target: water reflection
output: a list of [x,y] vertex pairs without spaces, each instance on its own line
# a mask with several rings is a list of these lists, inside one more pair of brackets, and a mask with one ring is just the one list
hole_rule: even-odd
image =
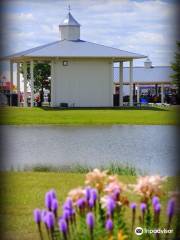
[[62,127],[48,126],[29,127],[5,126],[1,127],[5,133],[3,139],[2,146],[5,151],[4,159],[0,169],[21,168],[38,164],[42,164],[58,166],[69,166],[77,163],[82,165],[95,167],[102,166],[107,166],[111,163],[126,163],[150,174],[154,173],[173,175],[175,171],[176,151],[176,147],[174,135],[177,127],[171,126],[126,126],[80,127]]

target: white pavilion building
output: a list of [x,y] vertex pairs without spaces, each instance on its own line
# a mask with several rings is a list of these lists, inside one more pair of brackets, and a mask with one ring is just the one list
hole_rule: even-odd
[[34,76],[33,67],[34,63],[43,62],[51,64],[51,107],[59,107],[62,103],[66,103],[70,107],[113,107],[113,79],[114,81],[113,67],[114,63],[119,63],[119,105],[123,106],[123,62],[129,62],[129,86],[130,96],[129,105],[133,107],[133,60],[136,59],[145,58],[146,56],[94,43],[82,40],[80,37],[80,25],[69,12],[63,22],[59,26],[60,36],[60,40],[41,46],[6,57],[6,59],[10,60],[10,80],[13,84],[13,64],[17,62],[17,80],[18,106],[20,102],[20,72],[19,70],[20,64],[23,64],[24,92],[24,106],[27,107],[27,64],[30,64],[30,75],[31,97],[31,106],[34,106]]

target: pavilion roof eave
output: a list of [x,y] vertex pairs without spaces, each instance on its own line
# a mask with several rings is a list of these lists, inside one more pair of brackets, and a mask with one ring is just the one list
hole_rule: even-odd
[[82,58],[89,59],[87,58],[96,59],[104,59],[104,58],[108,59],[112,59],[113,63],[114,62],[124,61],[122,62],[129,61],[135,59],[140,59],[145,58],[148,56],[141,55],[139,56],[135,56],[129,57],[123,56],[119,57],[121,56],[22,56],[10,57],[12,56],[5,57],[0,59],[0,61],[9,60],[15,62],[29,61],[32,60],[38,61],[38,60],[42,61],[42,60],[46,61],[62,59],[84,59]]
[[113,56],[113,61],[116,62],[118,62],[123,61],[123,62],[137,59],[147,58],[147,56],[143,55],[141,56],[127,57],[116,57],[114,58]]
[[[133,81],[133,84],[146,85],[157,85],[155,84],[159,85],[162,84],[167,85],[165,84],[169,85],[169,84],[173,85],[173,82],[167,81],[152,81],[154,82],[150,81],[145,82],[141,81]],[[123,85],[130,85],[130,82],[123,82]],[[118,82],[114,82],[114,85],[119,86],[119,83]]]

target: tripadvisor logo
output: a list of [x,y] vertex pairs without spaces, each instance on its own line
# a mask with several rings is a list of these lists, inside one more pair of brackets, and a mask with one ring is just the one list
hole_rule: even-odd
[[143,229],[141,227],[137,227],[135,230],[135,234],[138,235],[142,235],[143,233]]

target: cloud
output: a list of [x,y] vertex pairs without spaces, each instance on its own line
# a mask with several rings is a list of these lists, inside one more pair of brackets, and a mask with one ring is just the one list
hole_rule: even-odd
[[18,22],[19,21],[34,21],[35,19],[34,15],[32,14],[34,13],[27,13],[21,12],[23,13],[16,13],[7,15],[9,18],[9,20]]
[[27,0],[14,0],[13,2],[8,0],[9,4],[6,10],[6,14],[8,21],[4,30],[3,43],[9,51],[16,52],[59,39],[59,33],[58,26],[65,16],[67,12],[67,5],[71,4],[73,16],[81,23],[81,35],[82,39],[131,51],[149,55],[154,63],[159,65],[164,64],[169,64],[172,60],[175,42],[174,36],[175,34],[175,26],[174,17],[175,5],[170,2],[166,2],[161,0],[157,1],[152,0],[146,1],[120,0],[122,1],[112,0],[68,0],[55,0],[53,1],[47,0],[42,1],[38,0],[25,1]]

